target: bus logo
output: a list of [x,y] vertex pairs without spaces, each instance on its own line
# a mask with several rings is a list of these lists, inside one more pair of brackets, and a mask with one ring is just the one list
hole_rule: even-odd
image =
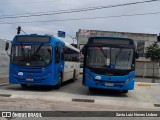
[[11,112],[2,112],[2,117],[11,117]]
[[19,76],[23,76],[23,72],[18,72],[18,74]]
[[101,76],[96,76],[95,79],[101,80]]

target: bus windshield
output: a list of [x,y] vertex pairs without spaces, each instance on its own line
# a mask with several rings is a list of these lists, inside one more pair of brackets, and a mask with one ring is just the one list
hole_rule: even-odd
[[107,69],[117,69],[128,70],[133,68],[134,66],[133,64],[132,66],[133,60],[133,54],[134,50],[133,49],[123,48],[104,47],[90,47],[88,48],[86,65],[89,67],[99,68],[104,67]]
[[37,45],[26,45],[22,44],[24,45],[13,45],[12,47],[11,58],[11,62],[14,64],[22,66],[45,66],[50,64],[51,63],[52,51],[52,47],[50,46],[45,45],[41,44]]

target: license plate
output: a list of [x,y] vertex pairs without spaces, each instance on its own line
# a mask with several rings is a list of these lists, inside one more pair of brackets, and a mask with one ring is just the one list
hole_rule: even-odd
[[115,86],[111,83],[106,83],[105,86]]
[[26,78],[26,81],[33,81],[33,79],[31,78]]

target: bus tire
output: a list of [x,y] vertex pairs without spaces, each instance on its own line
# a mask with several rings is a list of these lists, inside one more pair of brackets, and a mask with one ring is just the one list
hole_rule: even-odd
[[25,88],[26,87],[29,85],[25,84],[21,84],[21,87]]
[[95,88],[89,87],[89,91],[93,92],[94,90],[95,92]]
[[128,90],[123,90],[122,93],[128,93]]
[[59,77],[58,84],[54,87],[57,89],[59,89],[61,87],[62,83],[62,74],[61,72]]

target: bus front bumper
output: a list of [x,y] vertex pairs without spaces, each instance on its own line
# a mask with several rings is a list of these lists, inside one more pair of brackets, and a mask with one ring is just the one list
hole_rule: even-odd
[[9,76],[9,83],[14,84],[25,84],[40,85],[56,85],[56,83],[57,85],[56,80],[53,80],[53,77],[49,76],[43,77],[45,76],[37,77],[30,77],[32,78],[24,77],[20,77],[22,78],[15,77],[13,74]]
[[102,81],[98,80],[100,81],[88,79],[86,78],[88,80],[84,80],[86,81],[82,84],[88,87],[97,88],[107,89],[118,90],[133,90],[134,88],[134,79],[132,79],[128,82],[122,83],[116,83],[111,81],[109,82]]

